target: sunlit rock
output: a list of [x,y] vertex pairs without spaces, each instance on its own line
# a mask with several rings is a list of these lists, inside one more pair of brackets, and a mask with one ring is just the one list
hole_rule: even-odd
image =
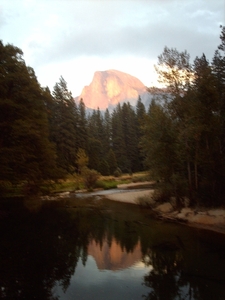
[[94,73],[93,81],[89,85],[84,87],[80,96],[75,100],[79,100],[82,98],[87,108],[95,109],[99,108],[101,110],[109,109],[113,109],[118,103],[128,102],[129,101],[131,105],[136,105],[139,95],[143,103],[145,104],[150,101],[151,97],[143,83],[135,77],[123,72],[115,70],[109,70],[105,71],[98,71]]

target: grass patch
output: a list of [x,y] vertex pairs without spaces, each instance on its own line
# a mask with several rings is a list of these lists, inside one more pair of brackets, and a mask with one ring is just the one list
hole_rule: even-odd
[[114,180],[108,181],[98,180],[96,184],[96,185],[97,188],[101,188],[105,190],[117,188],[117,186],[118,182]]
[[136,183],[137,182],[143,182],[152,180],[149,173],[145,172],[141,172],[137,173],[134,173],[132,176],[132,182]]
[[[51,194],[51,193],[70,192],[80,190],[85,188],[84,181],[81,175],[73,174],[75,175],[69,175],[63,180],[59,180],[56,182],[51,181],[43,183],[39,187],[39,192],[44,195]],[[95,188],[101,188],[106,190],[111,189],[115,189],[120,184],[124,184],[140,182],[146,181],[150,180],[149,176],[147,172],[138,172],[140,173],[128,174],[123,174],[119,177],[111,176],[100,176],[94,187]],[[21,184],[14,185],[7,181],[0,181],[0,195],[7,197],[19,197],[24,195],[24,183],[19,183]]]
[[[147,172],[138,172],[140,173],[135,173],[131,175],[129,174],[124,174],[119,177],[111,176],[100,176],[95,185],[95,188],[101,188],[105,190],[118,188],[117,187],[117,185],[122,184],[126,184],[134,182],[141,182],[149,180],[149,176]],[[81,176],[77,175],[71,176],[73,175],[69,175],[66,180],[60,182],[56,184],[55,183],[54,192],[55,192],[76,191],[74,190],[84,189],[84,182]]]

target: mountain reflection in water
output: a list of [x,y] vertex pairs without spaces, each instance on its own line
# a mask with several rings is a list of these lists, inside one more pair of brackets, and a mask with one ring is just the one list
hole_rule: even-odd
[[101,244],[93,240],[89,243],[88,248],[88,254],[92,256],[95,260],[99,270],[110,270],[114,271],[116,270],[128,268],[132,266],[137,262],[141,261],[142,255],[140,241],[135,245],[132,252],[127,252],[123,250],[118,242],[113,238],[109,244],[106,239],[100,242]]
[[90,199],[82,200],[75,200],[71,199],[59,202],[47,202],[37,210],[31,212],[18,203],[10,204],[1,203],[0,218],[0,299],[67,299],[136,299],[211,299],[225,299],[225,239],[223,235],[203,230],[195,229],[153,220],[146,209],[142,209],[138,206],[101,200],[95,201]]

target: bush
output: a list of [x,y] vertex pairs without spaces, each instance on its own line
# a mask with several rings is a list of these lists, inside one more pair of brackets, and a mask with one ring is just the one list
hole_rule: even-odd
[[169,202],[170,202],[175,209],[179,209],[184,206],[185,206],[185,202],[184,200],[187,195],[187,186],[186,181],[177,174],[173,174],[170,179],[170,182],[162,182],[158,184],[158,188],[155,191],[153,196],[154,200],[160,203]]
[[100,174],[95,170],[90,169],[88,168],[84,168],[82,172],[82,174],[84,182],[85,187],[89,190],[93,189],[95,186],[97,181],[100,176]]
[[115,178],[116,177],[120,177],[122,174],[122,172],[120,168],[117,168],[114,173]]
[[137,202],[138,205],[145,207],[154,207],[155,203],[155,201],[152,196],[153,195],[148,194],[150,195],[145,195],[141,197],[138,198],[136,202]]
[[12,186],[11,182],[10,182],[6,180],[0,180],[0,194],[3,195],[10,191],[11,189],[12,191]]

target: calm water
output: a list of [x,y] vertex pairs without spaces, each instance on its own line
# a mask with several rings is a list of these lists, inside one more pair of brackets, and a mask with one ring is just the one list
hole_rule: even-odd
[[6,203],[1,203],[0,219],[0,299],[64,299],[108,299],[155,299],[208,299],[212,300],[225,299],[225,236],[221,234],[153,220],[149,211],[132,205],[100,200],[83,199],[71,200],[57,202],[48,202],[41,206],[35,201],[25,202],[26,209],[17,202],[10,205]]

